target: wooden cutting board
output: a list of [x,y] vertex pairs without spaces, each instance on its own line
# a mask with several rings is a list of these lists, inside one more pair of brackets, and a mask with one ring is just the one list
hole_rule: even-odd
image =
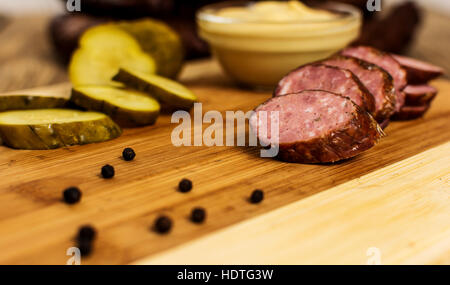
[[[450,83],[442,80],[433,83],[441,92],[424,118],[412,121],[392,123],[386,130],[387,136],[375,147],[354,159],[332,165],[291,164],[259,157],[258,149],[247,147],[174,147],[171,143],[171,133],[176,124],[171,124],[169,115],[161,116],[155,126],[125,130],[120,138],[102,143],[43,151],[21,151],[0,146],[0,264],[65,264],[69,257],[65,251],[74,245],[74,235],[80,225],[91,224],[99,231],[92,256],[82,259],[82,264],[174,263],[179,264],[227,263],[246,264],[376,263],[374,258],[382,263],[450,263]],[[235,88],[223,75],[215,63],[208,61],[187,65],[181,80],[195,91],[203,105],[203,112],[210,110],[248,111],[269,97],[270,92],[253,92]],[[175,225],[170,234],[161,236],[150,230],[154,219],[161,214],[170,215]],[[78,186],[84,194],[80,204],[69,206],[61,202],[61,191],[70,186]],[[204,207],[209,215],[206,224],[193,225],[188,218],[191,209],[197,206]],[[248,204],[247,197],[256,188],[265,190],[266,199],[259,205]],[[194,184],[193,192],[182,194],[175,190],[181,178],[190,178]],[[116,176],[110,181],[99,177],[100,167],[111,163],[116,169]],[[136,161],[126,162],[120,158],[122,149],[129,146],[137,152]],[[65,84],[41,89],[67,96],[70,86]]]

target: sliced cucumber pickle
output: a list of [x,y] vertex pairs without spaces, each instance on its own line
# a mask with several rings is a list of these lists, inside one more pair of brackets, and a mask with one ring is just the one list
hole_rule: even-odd
[[119,126],[104,114],[96,112],[85,112],[76,110],[60,109],[42,109],[40,110],[29,110],[9,111],[0,113],[0,137],[4,145],[18,149],[52,149],[67,146],[100,142],[112,139],[118,137],[122,132]]
[[50,87],[16,91],[0,94],[0,111],[36,109],[59,108],[67,106],[70,96],[70,89],[68,84],[61,84]]
[[131,35],[111,24],[105,24],[88,29],[81,37],[79,43],[79,47],[73,54],[69,66],[69,76],[71,81],[74,86],[89,85],[106,85],[121,86],[115,82],[110,80],[118,71],[120,67],[130,68],[145,73],[152,73],[156,72],[156,65],[154,59],[149,55],[143,52],[139,44]]
[[107,86],[80,86],[73,88],[71,100],[77,105],[89,110],[92,110],[102,112],[110,116],[115,122],[124,127],[130,127],[148,125],[154,124],[159,114],[160,108],[159,102],[143,93],[137,91],[111,87]]
[[131,35],[138,41],[143,51],[147,53],[153,57],[157,66],[157,74],[165,77],[176,78],[182,66],[184,58],[184,49],[180,38],[176,32],[163,22],[148,18],[131,21],[118,22],[117,26]]
[[138,71],[125,68],[120,68],[119,72],[113,77],[113,80],[123,83],[127,86],[144,92],[155,98],[164,105],[173,109],[190,109],[197,100],[197,98],[195,94],[183,85],[175,81],[153,74],[149,74]]

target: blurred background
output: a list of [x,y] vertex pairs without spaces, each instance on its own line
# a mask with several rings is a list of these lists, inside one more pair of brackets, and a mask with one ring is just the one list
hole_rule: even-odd
[[[198,59],[210,56],[208,46],[197,37],[194,18],[196,10],[203,5],[220,1],[208,0],[185,1],[181,0],[81,0],[81,12],[68,13],[66,9],[66,0],[0,0],[0,79],[0,92],[28,88],[66,81],[67,77],[65,65],[77,43],[78,38],[85,29],[96,24],[111,20],[139,18],[149,16],[163,20],[178,32],[182,38],[186,51],[186,60]],[[443,66],[447,74],[450,69],[450,56],[448,52],[450,45],[450,0],[417,0],[413,1],[393,0],[382,0],[382,12],[369,12],[365,9],[367,0],[335,0],[358,6],[364,13],[364,22],[362,35],[358,43],[371,45],[386,51],[405,54]],[[324,0],[304,0],[313,4]]]

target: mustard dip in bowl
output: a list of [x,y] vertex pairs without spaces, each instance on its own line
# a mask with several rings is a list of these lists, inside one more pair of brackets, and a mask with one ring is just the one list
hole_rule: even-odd
[[326,58],[346,46],[358,37],[361,24],[361,14],[356,8],[344,4],[330,3],[320,8],[311,8],[298,1],[288,1],[238,2],[230,1],[206,6],[198,12],[197,19],[199,35],[210,44],[213,53],[227,73],[240,84],[247,86],[261,88],[273,88],[281,78],[292,69],[304,64]]

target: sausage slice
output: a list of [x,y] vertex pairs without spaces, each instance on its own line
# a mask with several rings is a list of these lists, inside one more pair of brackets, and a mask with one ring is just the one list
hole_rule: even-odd
[[423,116],[428,110],[430,106],[430,104],[425,104],[427,105],[419,106],[403,106],[399,112],[395,114],[392,118],[394,120],[411,120],[419,118]]
[[359,59],[352,57],[337,55],[323,61],[322,63],[327,65],[334,66],[349,70],[355,74],[373,96],[375,100],[375,111],[373,114],[375,118],[378,122],[383,122],[388,119],[393,114],[395,110],[396,96],[392,77],[385,71],[381,68],[375,65]]
[[393,77],[395,90],[396,94],[396,111],[399,111],[404,104],[405,98],[404,99],[405,94],[401,92],[403,88],[407,85],[407,79],[406,72],[396,60],[390,55],[384,52],[378,50],[374,48],[365,46],[348,47],[340,52],[345,56],[350,56],[358,58],[373,64],[375,64],[382,68],[386,71]]
[[380,127],[384,130],[389,124],[390,123],[390,119],[385,119],[385,120],[379,123]]
[[[279,149],[278,157],[282,160],[289,162],[312,163],[330,163],[353,157],[375,145],[379,139],[383,136],[383,132],[372,116],[347,97],[326,91],[318,90],[307,90],[302,92],[274,97],[257,107],[254,114],[250,119],[250,126],[261,141],[278,145]],[[261,118],[272,118],[275,111],[278,111],[278,125],[279,133],[278,140],[271,136],[272,120]]]
[[438,90],[435,88],[431,86],[427,85],[408,85],[402,90],[405,94],[405,105],[408,106],[421,106],[429,104],[435,97],[437,94]]
[[344,95],[348,97],[352,100],[359,106],[370,112],[375,111],[375,101],[373,96],[351,71],[331,66],[327,66],[319,63],[302,66],[291,72],[282,79],[275,90],[274,95],[275,96],[299,92],[305,90],[322,90]]
[[425,84],[429,81],[438,77],[443,74],[443,70],[441,67],[434,65],[415,59],[403,56],[392,54],[393,58],[406,70],[407,76],[407,80],[408,84]]

